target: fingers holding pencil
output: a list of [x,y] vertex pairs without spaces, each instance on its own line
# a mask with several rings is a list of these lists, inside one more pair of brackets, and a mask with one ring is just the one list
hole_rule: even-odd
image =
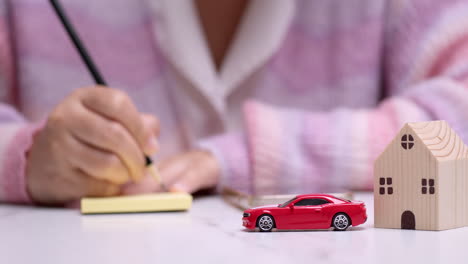
[[[146,173],[144,153],[138,142],[148,142],[151,137],[155,142],[156,147],[145,150],[151,155],[157,150],[157,140],[158,124],[156,119],[135,111],[127,111],[126,117],[119,116],[119,113],[106,112],[104,115],[94,103],[91,109],[83,102],[99,102],[105,104],[99,107],[106,108],[105,102],[113,102],[112,97],[120,93],[112,89],[97,89],[92,87],[79,89],[64,100],[51,112],[45,126],[35,138],[28,156],[27,169],[26,175],[29,193],[35,201],[47,204],[52,204],[66,202],[73,198],[78,199],[81,194],[91,194],[95,196],[102,196],[109,195],[109,189],[103,188],[88,190],[90,186],[86,184],[76,184],[76,171],[81,171],[84,176],[97,180],[87,180],[87,182],[102,182],[103,187],[106,182],[112,185],[120,186],[129,182],[140,180]],[[131,108],[131,102],[122,102],[122,106]],[[95,97],[104,97],[111,100],[96,100]],[[141,130],[137,136],[131,132]],[[108,108],[116,107],[109,104]],[[94,100],[88,100],[91,96]]]
[[128,96],[122,92],[114,89],[96,89],[91,87],[81,89],[75,93],[86,109],[79,118],[83,118],[76,125],[74,135],[87,143],[99,148],[112,152],[119,156],[122,161],[130,171],[134,181],[139,181],[144,175],[144,169],[140,165],[145,163],[144,154],[150,155],[155,153],[157,146],[157,142],[155,133],[157,124],[155,119],[151,119],[138,112]]
[[157,150],[158,145],[156,138],[159,133],[159,122],[154,116],[138,112],[136,107],[128,95],[122,91],[115,89],[96,89],[91,87],[86,93],[91,93],[91,96],[83,96],[82,101],[84,106],[94,112],[98,113],[103,117],[117,122],[125,127],[125,128],[132,136],[136,141],[140,149],[147,155],[153,155]]

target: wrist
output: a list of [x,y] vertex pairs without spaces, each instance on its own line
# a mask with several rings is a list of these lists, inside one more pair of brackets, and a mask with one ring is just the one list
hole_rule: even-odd
[[229,133],[223,135],[207,138],[197,143],[197,148],[210,152],[212,156],[216,161],[219,167],[217,182],[217,191],[220,192],[224,186],[228,186],[233,188],[242,189],[250,185],[250,166],[248,157],[249,157],[244,136],[242,133]]
[[2,174],[3,195],[2,199],[8,202],[19,203],[32,203],[33,201],[29,192],[26,173],[27,161],[28,154],[32,146],[35,135],[42,129],[44,122],[34,123],[35,124],[22,125],[16,128],[16,130],[5,150],[8,155],[4,158],[2,166]]

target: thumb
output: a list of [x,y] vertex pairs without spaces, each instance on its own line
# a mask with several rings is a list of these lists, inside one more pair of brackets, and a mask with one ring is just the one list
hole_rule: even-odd
[[126,195],[130,195],[146,193],[151,193],[163,191],[161,188],[161,183],[155,181],[153,177],[150,174],[146,173],[144,178],[141,181],[137,183],[133,183],[133,182],[129,183],[122,188],[122,193]]
[[196,177],[191,176],[194,174],[190,173],[184,175],[184,176],[180,178],[174,183],[167,188],[171,192],[179,192],[192,193],[199,189],[200,189],[199,184],[199,183],[196,178]]
[[170,191],[175,190],[182,191],[190,193],[206,188],[214,187],[218,183],[220,171],[219,165],[217,161],[211,153],[206,151],[197,150],[186,154],[187,158],[185,160],[187,165],[184,171],[168,186]]

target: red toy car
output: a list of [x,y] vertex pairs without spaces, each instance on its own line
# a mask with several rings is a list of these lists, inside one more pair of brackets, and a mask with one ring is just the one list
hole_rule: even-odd
[[331,195],[321,194],[308,194],[304,195],[299,195],[283,204],[257,207],[246,210],[243,214],[243,226],[252,230],[258,227],[260,231],[265,232],[271,231],[273,228],[282,229],[327,229],[331,227],[338,231],[344,231],[350,226],[356,226],[364,223],[367,219],[365,204],[362,202],[356,202],[338,198]]

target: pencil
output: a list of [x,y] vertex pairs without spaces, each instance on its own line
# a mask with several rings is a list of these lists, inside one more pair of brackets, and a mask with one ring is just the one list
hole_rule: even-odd
[[[108,86],[98,69],[96,65],[89,54],[85,46],[78,35],[61,5],[58,0],[49,0],[54,10],[79,54],[93,78],[96,84],[103,86]],[[165,189],[163,184],[159,173],[152,160],[149,156],[145,155],[145,165],[148,169],[149,172],[153,177],[160,185],[163,190]]]

